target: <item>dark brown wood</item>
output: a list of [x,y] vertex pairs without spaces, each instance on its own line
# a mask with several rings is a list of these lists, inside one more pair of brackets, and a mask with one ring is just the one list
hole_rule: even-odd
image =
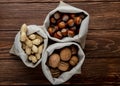
[[[87,85],[102,86],[119,86],[120,84],[120,9],[119,11],[120,5],[120,1],[118,0],[63,0],[69,4],[82,9],[86,10],[90,15],[90,20],[89,29],[87,37],[86,44],[84,51],[86,56],[84,63],[82,67],[82,74],[78,74],[73,76],[71,79],[64,83],[65,84]],[[50,85],[50,83],[45,77],[43,74],[40,63],[35,69],[34,67],[34,69],[26,67],[20,59],[19,57],[10,54],[9,51],[14,41],[14,38],[23,23],[32,24],[42,25],[47,14],[52,10],[59,4],[59,0],[0,0],[0,85]]]
[[[114,56],[115,57],[119,58],[120,56],[120,31],[118,30],[89,30],[88,33],[86,44],[86,46],[84,50],[87,57],[88,58],[105,58],[105,57],[109,58]],[[11,31],[5,32],[7,31],[1,31],[0,34],[1,34],[0,43],[0,58],[13,58],[13,56],[9,57],[10,54],[8,53],[14,41],[14,38],[18,31]],[[7,39],[7,43],[6,41]]]
[[[113,56],[113,58],[108,60],[107,58],[97,59],[86,59],[82,67],[82,74],[80,75],[75,75],[68,81],[64,84],[70,83],[75,84],[77,83],[78,84],[109,84],[113,83],[116,84],[120,84],[120,68],[119,64],[120,60],[119,58],[114,58]],[[20,59],[14,60],[0,60],[0,66],[2,66],[0,73],[1,76],[0,80],[2,84],[20,84],[50,84],[46,78],[44,76],[41,69],[41,66],[39,65],[34,69],[25,67],[25,66],[21,61]],[[9,68],[8,66],[9,64]],[[7,71],[6,69],[7,67]]]
[[[1,27],[0,30],[19,30],[19,28],[23,23],[32,24],[42,25],[44,21],[45,18],[49,12],[55,8],[59,4],[57,3],[41,3],[43,4],[37,3],[10,3],[2,4],[1,2],[0,7],[0,24],[1,22],[0,27]],[[90,15],[90,22],[89,29],[119,29],[120,23],[120,12],[119,8],[120,6],[120,2],[87,2],[88,3],[84,2],[80,3],[69,3],[72,5],[76,7],[81,8],[87,11]]]
[[[3,2],[7,3],[5,2],[9,3],[7,2],[13,3],[13,2],[15,3],[18,2],[16,3],[21,2],[23,3],[25,2],[29,3],[27,2],[32,3],[37,3],[42,2],[43,3],[48,2],[52,3],[50,2],[57,2],[57,3],[61,0],[1,0],[0,2],[4,3]],[[113,1],[120,1],[118,0],[73,0],[75,1],[71,0],[63,0],[61,1],[68,2],[74,2],[72,3],[77,2],[88,2],[86,1],[94,2],[98,2],[96,1],[100,2],[99,1],[105,2],[108,1],[106,2]]]

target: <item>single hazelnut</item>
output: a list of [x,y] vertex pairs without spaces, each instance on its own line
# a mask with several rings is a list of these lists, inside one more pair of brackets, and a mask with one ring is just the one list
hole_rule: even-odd
[[67,14],[64,14],[62,18],[63,21],[68,21],[69,17]]
[[56,22],[55,18],[51,17],[50,20],[51,23],[55,24]]
[[66,22],[61,21],[63,22],[58,23],[58,27],[60,28],[64,28],[66,26],[65,23]]
[[65,72],[66,71],[69,69],[69,63],[61,61],[58,66],[58,69]]
[[71,30],[68,30],[68,35],[69,37],[73,37],[75,34],[75,32]]
[[56,30],[52,27],[49,27],[48,30],[49,34],[52,35],[53,35],[53,34],[55,31]]
[[50,71],[53,77],[56,78],[60,76],[60,71],[61,70],[57,69],[50,68]]
[[73,55],[77,54],[77,47],[73,45],[71,47],[72,56]]
[[68,29],[65,28],[61,30],[61,32],[63,36],[67,36],[68,32]]
[[63,48],[60,52],[60,56],[61,60],[66,61],[68,61],[71,57],[71,50],[70,49],[66,47],[67,48]]
[[48,63],[50,67],[54,68],[58,67],[58,65],[60,61],[60,56],[59,55],[54,53],[55,54],[52,54],[49,58],[49,59]]
[[75,15],[76,14],[70,14],[70,17],[74,19]]
[[72,56],[69,62],[71,64],[69,65],[75,66],[78,62],[79,60],[77,56]]
[[82,14],[80,15],[81,19],[84,19],[86,17],[84,16],[86,15]]
[[69,19],[67,23],[68,25],[68,26],[72,27],[74,24],[74,20],[73,19]]
[[79,25],[80,24],[82,20],[81,17],[76,17],[74,21],[76,25]]
[[60,14],[61,13],[57,12],[54,14],[54,18],[58,20],[60,18]]
[[76,27],[74,26],[70,28],[70,30],[75,31],[76,31]]
[[55,33],[54,36],[56,38],[61,39],[62,37],[62,33],[59,31]]

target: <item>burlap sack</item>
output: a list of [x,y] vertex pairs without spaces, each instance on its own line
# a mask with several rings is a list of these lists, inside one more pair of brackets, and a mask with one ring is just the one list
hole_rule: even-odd
[[[68,80],[75,74],[80,74],[81,72],[81,67],[84,61],[85,57],[85,55],[82,49],[77,43],[72,42],[68,42],[66,43],[56,43],[49,46],[44,53],[44,58],[42,60],[42,70],[47,79],[53,84],[54,84],[54,85],[63,83]],[[66,46],[70,46],[71,45],[76,45],[78,48],[78,53],[79,61],[77,65],[69,71],[63,73],[57,78],[53,78],[49,69],[47,65],[46,64],[47,61],[49,56],[52,54],[55,49],[60,49]]]
[[29,67],[33,68],[37,66],[41,61],[43,57],[43,53],[44,53],[48,43],[48,39],[46,35],[43,30],[43,27],[42,26],[30,25],[26,27],[28,28],[27,36],[28,35],[36,32],[38,34],[44,38],[44,49],[43,50],[41,59],[35,64],[32,63],[28,61],[27,57],[29,57],[27,55],[22,48],[22,46],[20,40],[20,31],[18,32],[15,38],[14,43],[10,51],[10,53],[16,55],[20,57],[20,58],[27,67]]
[[[89,16],[89,14],[85,11],[81,9],[79,9],[75,7],[69,5],[61,1],[60,2],[60,3],[57,8],[56,8],[50,12],[48,14],[44,22],[44,25],[42,25],[46,28],[44,29],[47,35],[50,39],[58,42],[62,42],[75,41],[79,43],[80,43],[81,47],[84,48],[85,47],[85,43],[86,37],[88,30]],[[82,22],[80,27],[79,30],[80,28],[78,35],[75,35],[75,36],[71,38],[72,37],[65,37],[62,39],[58,39],[51,36],[49,34],[47,30],[50,23],[49,19],[51,15],[52,15],[57,11],[65,13],[78,13],[82,12],[86,14],[87,16]]]

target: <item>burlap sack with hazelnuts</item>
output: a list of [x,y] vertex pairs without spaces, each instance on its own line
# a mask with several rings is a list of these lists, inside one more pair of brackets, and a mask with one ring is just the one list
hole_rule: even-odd
[[[63,42],[74,41],[80,43],[81,47],[84,48],[85,46],[86,36],[88,31],[89,15],[87,12],[81,9],[76,8],[65,3],[61,1],[60,2],[60,3],[57,8],[48,13],[48,14],[44,22],[44,25],[42,26],[46,27],[44,29],[47,35],[50,39],[55,41],[58,42]],[[73,13],[84,14],[79,16],[81,16],[81,19],[80,21],[78,17],[78,20],[77,21],[75,20],[75,23],[79,23],[77,22],[82,21],[80,22],[80,26],[78,26],[76,31],[77,32],[73,33],[74,34],[76,35],[72,35],[72,33],[72,31],[71,30],[67,29],[70,31],[68,31],[68,35],[66,36],[64,36],[64,33],[62,35],[63,35],[61,39],[60,37],[63,29],[63,32],[64,32],[63,27],[64,28],[68,29],[67,28],[71,27],[72,30],[74,29],[74,24],[71,24],[72,21],[74,21],[74,19],[73,19],[69,16],[68,20],[65,20],[68,18],[66,17],[63,18],[62,16],[64,15],[60,14],[60,18],[57,16],[59,15],[53,15],[57,13],[55,12],[63,13],[69,13],[73,14],[71,13],[75,14]],[[49,31],[49,27],[54,27],[53,29],[58,29],[58,32],[54,33],[53,35],[52,33],[52,29],[50,29]],[[55,23],[56,22],[60,22],[58,21],[63,21],[65,22]],[[65,26],[70,26],[68,27],[64,27],[65,25],[63,24],[68,24]],[[55,18],[50,18],[53,16]],[[82,17],[83,17],[85,18],[82,19]],[[58,28],[55,27],[57,27],[58,25]],[[58,17],[59,19],[57,19]],[[62,31],[61,29],[62,27]],[[71,34],[72,36],[71,38]],[[58,36],[57,34],[58,33]]]
[[[20,39],[21,35],[21,32],[19,31],[16,36],[14,42],[14,43],[10,51],[10,53],[16,55],[20,57],[20,58],[27,67],[35,68],[38,64],[42,61],[43,55],[48,44],[48,39],[46,35],[43,30],[43,27],[41,26],[32,25],[26,26],[24,23],[21,28],[23,28],[24,31],[24,28],[27,28],[27,31],[24,33],[28,36],[35,33],[39,36],[40,36],[44,39],[43,40],[42,44],[39,44],[39,45],[42,50],[41,52],[40,50],[40,54],[38,53],[34,54],[36,53],[32,53],[32,50],[31,50],[30,54],[28,50],[30,45],[31,47],[32,46],[31,49],[33,49],[35,52],[35,48],[37,48],[33,46],[36,46],[37,46],[38,40],[35,40],[34,43],[32,43],[33,44],[35,44],[35,45],[31,45],[31,44],[31,42],[33,42],[32,40],[29,44],[29,40],[28,42],[28,44],[26,40],[24,43],[26,42],[26,44],[25,48],[26,48],[24,51],[23,44],[21,41],[21,37]],[[36,55],[37,56],[38,56],[37,60],[36,57],[33,55],[30,56],[31,60],[33,59],[33,61],[30,61],[30,59],[28,58],[31,53]],[[22,37],[22,40],[26,39],[24,38],[26,37]],[[39,50],[38,51],[39,53]]]

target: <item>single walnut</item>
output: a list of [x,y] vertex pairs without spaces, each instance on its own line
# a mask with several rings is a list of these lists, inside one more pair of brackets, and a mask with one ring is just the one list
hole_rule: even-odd
[[77,54],[78,50],[76,46],[72,45],[71,48],[72,55],[73,55]]
[[63,48],[60,53],[60,56],[61,60],[66,61],[68,61],[71,57],[71,50],[68,48]]
[[60,56],[59,55],[54,53],[55,54],[52,54],[49,58],[49,59],[48,63],[50,67],[54,68],[58,67],[58,65],[60,61]]
[[54,78],[56,78],[60,76],[60,71],[61,70],[57,69],[50,68],[51,73]]
[[67,71],[69,68],[69,63],[61,61],[58,66],[58,69],[62,71]]
[[69,65],[75,66],[78,62],[79,60],[77,56],[72,56],[69,62],[71,64]]

